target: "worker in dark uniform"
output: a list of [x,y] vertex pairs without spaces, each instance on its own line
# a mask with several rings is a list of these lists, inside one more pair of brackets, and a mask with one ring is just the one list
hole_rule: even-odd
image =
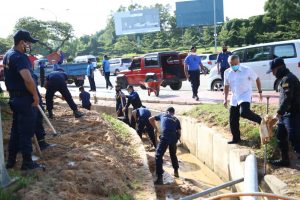
[[163,157],[168,147],[169,147],[169,151],[174,171],[174,175],[175,177],[179,177],[179,175],[178,171],[179,167],[178,160],[176,155],[177,147],[176,145],[181,135],[181,126],[179,120],[174,116],[175,112],[175,110],[173,107],[169,107],[166,112],[154,117],[151,117],[149,120],[151,124],[154,128],[157,133],[158,129],[155,121],[159,121],[161,130],[160,141],[157,147],[155,159],[156,159],[156,169],[157,179],[154,184],[159,184],[157,185],[163,184],[163,172],[164,174],[163,165]]
[[46,79],[46,90],[47,88],[46,95],[46,104],[49,115],[49,118],[53,118],[53,111],[52,113],[53,107],[53,100],[54,94],[58,91],[59,91],[64,99],[65,99],[69,106],[73,111],[75,118],[79,118],[83,116],[83,113],[79,112],[77,108],[77,106],[73,100],[73,99],[70,92],[67,87],[67,83],[66,83],[68,79],[67,75],[62,68],[58,68],[57,71],[54,71],[49,74]]
[[277,79],[281,80],[279,84],[280,92],[280,99],[279,108],[277,112],[276,118],[279,120],[278,125],[276,135],[281,153],[281,159],[270,161],[275,166],[290,166],[289,155],[289,147],[288,140],[290,141],[292,146],[297,153],[300,154],[300,83],[298,78],[292,73],[289,70],[286,66],[282,58],[277,58],[270,62],[270,69],[268,73],[272,72]]
[[82,108],[84,108],[88,110],[91,110],[91,105],[92,105],[90,101],[90,93],[86,91],[85,91],[83,86],[80,86],[79,89],[80,92],[79,97],[80,101],[82,101]]
[[224,73],[226,69],[230,68],[230,66],[228,62],[229,55],[230,56],[233,54],[229,51],[228,50],[228,46],[225,44],[223,44],[222,47],[222,51],[219,55],[218,53],[217,64],[218,75],[219,73],[221,76],[223,86],[224,84]]
[[116,85],[115,88],[116,94],[115,99],[116,97],[116,111],[118,119],[120,119],[125,123],[129,125],[130,125],[129,120],[128,113],[128,109],[125,109],[123,112],[123,108],[125,108],[126,102],[126,98],[125,94],[121,91],[121,87],[120,85]]
[[32,43],[36,43],[38,40],[31,37],[30,33],[25,30],[18,30],[14,36],[14,47],[6,53],[3,62],[4,66],[5,84],[10,97],[9,103],[13,114],[13,119],[8,150],[8,158],[6,166],[8,168],[13,168],[16,162],[16,157],[19,150],[22,154],[23,160],[21,170],[27,170],[39,168],[43,168],[43,166],[33,161],[32,160],[32,140],[35,130],[35,126],[38,109],[37,108],[39,102],[39,98],[35,82],[33,78],[32,66],[26,54],[30,52]]
[[[126,98],[128,98],[127,102],[125,106],[125,108],[123,108],[123,112],[128,112],[128,109],[131,104],[133,106],[133,110],[135,110],[141,107],[143,107],[139,96],[137,92],[135,91],[134,90],[133,86],[129,85],[127,88],[129,95],[126,95]],[[131,116],[130,126],[135,129],[136,128],[136,124],[135,120],[133,116]]]
[[150,122],[149,119],[151,116],[151,112],[146,108],[145,108],[142,107],[135,110],[133,110],[132,114],[134,118],[138,125],[137,132],[141,139],[142,139],[142,135],[145,129],[147,129],[146,130],[151,141],[155,149],[156,149],[156,138],[153,127]]
[[188,79],[191,83],[193,94],[192,98],[199,102],[198,91],[200,84],[200,70],[205,71],[204,67],[201,61],[201,57],[197,55],[196,51],[197,51],[196,47],[194,46],[192,46],[190,50],[191,50],[190,54],[185,58],[184,64],[185,74]]
[[43,61],[39,63],[40,71],[40,86],[43,87],[44,87],[45,79],[45,73],[46,63]]

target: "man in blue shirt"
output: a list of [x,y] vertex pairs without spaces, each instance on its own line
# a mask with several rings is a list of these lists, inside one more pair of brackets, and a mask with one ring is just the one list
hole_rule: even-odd
[[54,94],[58,91],[60,92],[62,96],[67,102],[69,106],[73,111],[75,118],[79,118],[83,116],[83,113],[79,112],[77,108],[77,106],[73,100],[70,92],[67,87],[67,83],[68,77],[64,70],[58,67],[57,71],[54,71],[49,74],[46,79],[46,84],[45,88],[47,89],[46,94],[46,104],[49,115],[49,118],[53,118],[53,111],[52,113],[53,107],[53,100]]
[[80,93],[79,98],[81,102],[82,100],[82,108],[84,108],[88,110],[92,109],[91,108],[90,95],[89,93],[85,91],[83,86],[82,86],[80,87],[79,88]]
[[94,91],[94,92],[96,91],[96,87],[94,77],[94,68],[92,63],[89,59],[86,73],[87,74],[90,85],[90,91]]
[[137,132],[141,139],[142,139],[142,135],[146,127],[146,130],[151,141],[155,149],[156,149],[156,138],[153,127],[152,126],[149,120],[149,119],[151,116],[151,111],[146,108],[141,107],[133,111],[132,114],[134,118],[137,122],[138,126]]
[[163,165],[163,157],[168,147],[169,147],[169,151],[174,171],[174,175],[175,177],[179,177],[179,175],[178,171],[179,167],[178,160],[176,155],[177,147],[176,145],[181,136],[181,126],[179,120],[174,116],[175,112],[175,110],[173,107],[169,107],[166,111],[166,112],[154,117],[151,117],[149,120],[151,124],[155,130],[155,132],[159,132],[155,121],[159,121],[160,123],[161,134],[160,137],[160,141],[157,147],[155,159],[156,159],[156,167],[157,179],[154,183],[159,185],[163,184],[163,172],[164,174]]
[[38,164],[32,160],[32,142],[31,140],[34,134],[37,114],[37,108],[40,99],[37,91],[37,87],[33,78],[32,66],[26,54],[30,52],[32,43],[36,43],[38,40],[31,37],[30,33],[25,30],[18,30],[14,36],[14,47],[6,53],[3,62],[4,68],[5,84],[10,96],[9,104],[13,114],[13,119],[8,149],[8,159],[6,165],[7,168],[13,168],[16,162],[17,153],[21,151],[23,159],[21,170],[27,170],[39,168],[43,168],[43,166]]
[[108,89],[109,85],[111,90],[113,87],[110,81],[110,63],[108,59],[108,56],[106,55],[104,55],[102,65],[103,69],[103,73],[105,77],[106,83],[106,89]]
[[197,102],[198,101],[199,101],[198,93],[198,89],[200,85],[200,72],[201,68],[204,72],[204,67],[201,61],[201,57],[196,54],[197,48],[194,46],[191,47],[191,52],[185,59],[184,64],[185,74],[188,79],[191,83],[193,94],[192,98],[195,98]]
[[229,50],[228,52],[228,48],[226,44],[223,44],[222,47],[222,52],[218,55],[217,62],[217,66],[218,74],[220,74],[222,79],[222,83],[224,84],[224,73],[230,66],[228,62],[229,55],[230,57],[232,54]]

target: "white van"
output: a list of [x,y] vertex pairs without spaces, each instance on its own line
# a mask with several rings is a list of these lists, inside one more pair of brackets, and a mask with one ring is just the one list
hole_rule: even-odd
[[[266,73],[269,68],[269,64],[271,60],[277,57],[283,58],[288,69],[300,79],[300,39],[292,40],[276,42],[253,45],[236,49],[233,52],[233,54],[238,55],[240,59],[241,64],[248,67],[252,68],[256,72],[259,77],[261,81],[263,90],[274,90],[278,91],[278,84],[280,80],[278,80],[274,77],[272,73],[266,75]],[[223,90],[223,85],[221,81],[221,76],[217,73],[217,69],[215,66],[211,71],[208,78],[208,85],[210,90],[214,91],[218,91]],[[252,85],[255,86],[255,83]]]
[[109,60],[110,64],[110,72],[115,75],[119,72],[123,70],[127,70],[130,65],[131,65],[132,59],[130,58],[114,58]]
[[83,56],[79,56],[75,57],[74,62],[75,63],[88,63],[86,62],[91,61],[93,65],[94,69],[97,65],[96,57],[92,55],[85,55]]

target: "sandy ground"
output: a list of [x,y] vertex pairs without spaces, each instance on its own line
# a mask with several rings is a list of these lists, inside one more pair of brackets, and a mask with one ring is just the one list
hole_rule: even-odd
[[[86,113],[82,119],[75,119],[70,109],[66,109],[62,107],[55,106],[55,119],[51,121],[61,135],[54,138],[48,134],[47,139],[48,142],[57,144],[57,146],[52,148],[47,149],[43,152],[44,158],[40,161],[46,164],[46,171],[37,173],[37,181],[32,185],[19,191],[19,195],[25,200],[48,200],[64,199],[68,200],[85,199],[109,199],[112,195],[127,194],[132,195],[136,190],[140,190],[142,186],[135,180],[135,174],[142,165],[141,160],[135,159],[133,145],[130,140],[120,136],[111,128],[109,124],[99,117],[99,113],[80,110]],[[6,136],[10,126],[10,122],[4,122],[4,129]],[[46,132],[50,133],[48,127]],[[21,165],[18,163],[17,168]]]

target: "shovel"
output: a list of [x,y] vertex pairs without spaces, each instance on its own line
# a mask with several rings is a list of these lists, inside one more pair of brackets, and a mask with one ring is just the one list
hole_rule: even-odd
[[53,134],[52,132],[53,136],[57,136],[58,134],[52,125],[50,121],[42,109],[40,105],[38,105],[38,108],[43,117],[49,126],[52,130]]
[[[267,143],[265,143],[264,148],[264,171],[263,172],[265,176],[267,172]],[[270,96],[265,97],[267,98],[267,114],[269,114],[269,102]]]

